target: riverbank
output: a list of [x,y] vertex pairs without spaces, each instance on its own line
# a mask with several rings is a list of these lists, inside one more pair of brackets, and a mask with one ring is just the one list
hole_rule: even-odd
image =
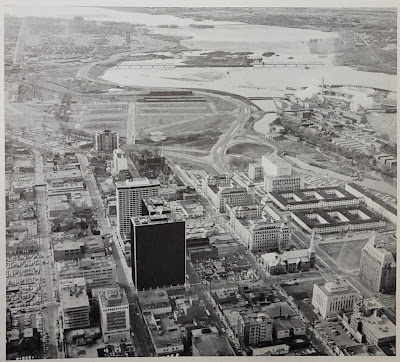
[[333,64],[341,66],[349,66],[355,70],[391,74],[397,74],[397,41],[396,32],[397,26],[396,11],[391,9],[374,9],[374,10],[355,8],[332,9],[308,8],[201,8],[122,8],[115,7],[112,9],[120,11],[143,13],[156,15],[165,14],[183,18],[195,18],[204,21],[222,21],[237,22],[254,25],[280,26],[278,27],[319,30],[326,32],[339,32],[339,38],[321,43],[316,47],[311,44],[310,50],[319,54],[336,54]]

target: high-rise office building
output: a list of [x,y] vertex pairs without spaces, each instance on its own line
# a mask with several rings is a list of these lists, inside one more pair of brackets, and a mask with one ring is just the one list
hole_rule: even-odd
[[167,203],[162,198],[151,198],[143,200],[143,216],[131,218],[132,228],[132,235],[131,239],[132,249],[132,275],[136,288],[139,290],[176,285],[182,285],[185,283],[186,267],[186,245],[185,222],[172,212]]
[[95,148],[96,152],[111,152],[114,150],[119,148],[119,134],[110,130],[105,130],[103,131],[95,134]]
[[375,292],[391,292],[395,290],[396,286],[396,262],[395,258],[397,253],[395,242],[385,242],[382,235],[374,234],[369,241],[364,247],[361,252],[360,267],[360,280]]
[[126,44],[129,45],[131,41],[131,33],[129,29],[128,28],[125,32]]
[[118,228],[121,238],[125,241],[130,240],[131,234],[130,218],[142,215],[142,200],[145,198],[157,196],[159,195],[160,187],[160,182],[157,180],[150,180],[146,178],[139,178],[128,181],[116,182],[117,219]]
[[103,340],[106,343],[115,343],[125,341],[130,338],[130,328],[129,307],[129,303],[124,290],[117,287],[112,288],[108,288],[100,291],[98,296],[100,312],[100,318]]

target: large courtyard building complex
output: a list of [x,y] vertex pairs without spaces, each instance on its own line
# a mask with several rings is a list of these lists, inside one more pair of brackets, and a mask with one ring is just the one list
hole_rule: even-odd
[[397,225],[397,210],[392,206],[386,202],[377,197],[360,186],[354,183],[350,183],[346,185],[344,189],[356,197],[361,198],[365,205],[370,208],[375,212],[388,220],[395,225]]
[[130,221],[132,217],[141,216],[142,214],[142,200],[149,197],[154,197],[159,195],[160,187],[160,182],[156,180],[144,178],[138,178],[130,181],[116,182],[117,219],[118,228],[122,241],[130,240],[131,234],[131,228]]
[[374,292],[391,292],[395,291],[396,283],[396,259],[397,251],[395,242],[388,243],[383,240],[382,236],[375,234],[371,238],[361,251],[360,268],[360,280]]
[[95,150],[98,152],[111,152],[114,150],[119,148],[119,134],[110,130],[105,130],[105,131],[97,133],[96,132],[95,139]]
[[139,216],[131,218],[132,230],[131,244],[132,246],[132,278],[138,290],[162,287],[181,285],[185,284],[186,268],[186,242],[185,221],[171,211],[171,209],[162,198],[152,197],[143,200],[143,216]]
[[316,233],[323,234],[327,234],[354,231],[377,230],[383,229],[387,224],[386,220],[373,213],[373,212],[362,206],[357,207],[337,208],[332,208],[325,210],[319,209],[308,211],[304,211],[292,212],[290,215],[291,219],[297,223],[301,229],[311,233],[314,229]]
[[289,192],[290,191],[283,191],[271,192],[268,194],[269,198],[276,206],[285,211],[297,211],[330,208],[335,208],[351,206],[358,206],[360,202],[359,198],[355,197],[344,189],[340,187],[323,187],[325,188],[304,189],[300,189]]

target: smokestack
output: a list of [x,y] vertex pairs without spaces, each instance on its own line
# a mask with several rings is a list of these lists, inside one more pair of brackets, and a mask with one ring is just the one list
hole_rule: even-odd
[[323,93],[324,89],[324,77],[323,75],[322,80],[321,94],[322,100],[324,97]]

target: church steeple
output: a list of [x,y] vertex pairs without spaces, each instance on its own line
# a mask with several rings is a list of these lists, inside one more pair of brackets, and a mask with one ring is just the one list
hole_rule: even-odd
[[309,251],[310,265],[312,268],[315,264],[316,255],[315,244],[315,230],[313,229],[311,236],[310,243],[308,251]]

